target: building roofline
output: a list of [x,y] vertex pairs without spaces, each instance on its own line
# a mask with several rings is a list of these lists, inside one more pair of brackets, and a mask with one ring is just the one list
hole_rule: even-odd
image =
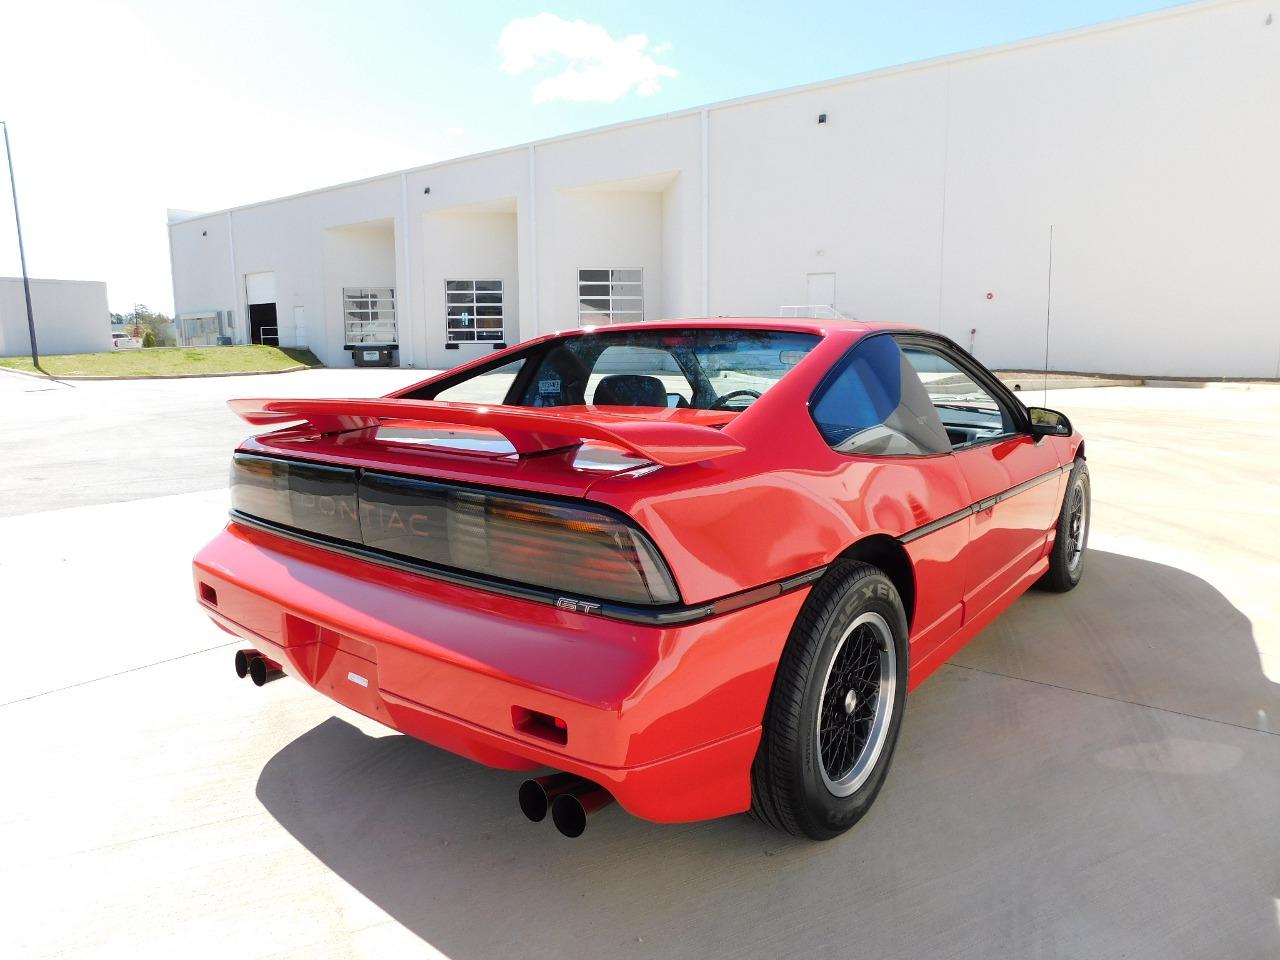
[[454,164],[485,159],[657,122],[694,117],[711,112],[798,94],[936,68],[1068,41],[1242,3],[1247,0],[1188,0],[1162,9],[1007,42],[874,69],[709,103],[689,108],[622,121],[481,152],[459,156],[267,199],[173,219],[174,209],[169,210],[168,227],[229,214],[235,212],[443,168]]
[[[32,284],[41,283],[80,284],[92,284],[106,286],[106,281],[98,280],[72,279],[68,279],[48,277],[28,277],[27,281]],[[24,279],[20,276],[0,276],[0,282],[9,282],[22,283]]]

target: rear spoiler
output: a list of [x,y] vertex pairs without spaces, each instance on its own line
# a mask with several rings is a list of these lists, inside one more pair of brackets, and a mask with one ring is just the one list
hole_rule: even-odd
[[384,421],[404,421],[427,424],[475,427],[492,430],[504,436],[521,456],[578,446],[587,439],[607,442],[660,465],[673,466],[708,460],[744,451],[745,447],[713,427],[667,419],[650,419],[601,411],[556,413],[553,408],[525,408],[411,399],[254,399],[228,400],[230,408],[251,425],[277,425],[305,421],[322,434],[375,427]]

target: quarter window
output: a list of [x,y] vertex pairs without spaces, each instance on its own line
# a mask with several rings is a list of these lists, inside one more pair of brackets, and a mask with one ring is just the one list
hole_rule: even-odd
[[874,335],[860,342],[837,366],[821,387],[811,406],[813,419],[826,442],[837,452],[870,455],[928,455],[950,452],[951,443],[923,385],[896,342],[890,335]]
[[455,401],[498,405],[503,404],[516,378],[523,366],[526,359],[522,357],[473,376],[433,394],[427,392],[418,398],[445,401]]
[[643,269],[579,269],[578,274],[579,324],[583,326],[638,322],[643,320]]
[[447,280],[445,284],[447,317],[446,330],[446,342],[500,342],[505,340],[504,329],[504,293],[502,280]]

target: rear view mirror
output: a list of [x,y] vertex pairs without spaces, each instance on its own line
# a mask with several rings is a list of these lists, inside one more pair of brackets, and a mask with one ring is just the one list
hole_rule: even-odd
[[1035,436],[1070,436],[1073,430],[1069,420],[1064,414],[1047,408],[1037,407],[1029,407],[1028,411],[1031,419],[1031,433]]

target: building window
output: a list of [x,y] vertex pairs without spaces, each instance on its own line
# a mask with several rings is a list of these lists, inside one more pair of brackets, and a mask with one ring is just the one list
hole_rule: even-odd
[[447,280],[445,284],[447,315],[446,342],[504,341],[504,317],[503,280]]
[[346,348],[364,345],[394,345],[398,344],[395,311],[394,290],[390,288],[343,288],[344,310],[344,332]]
[[578,273],[579,323],[584,326],[618,323],[643,321],[643,269],[580,269]]

